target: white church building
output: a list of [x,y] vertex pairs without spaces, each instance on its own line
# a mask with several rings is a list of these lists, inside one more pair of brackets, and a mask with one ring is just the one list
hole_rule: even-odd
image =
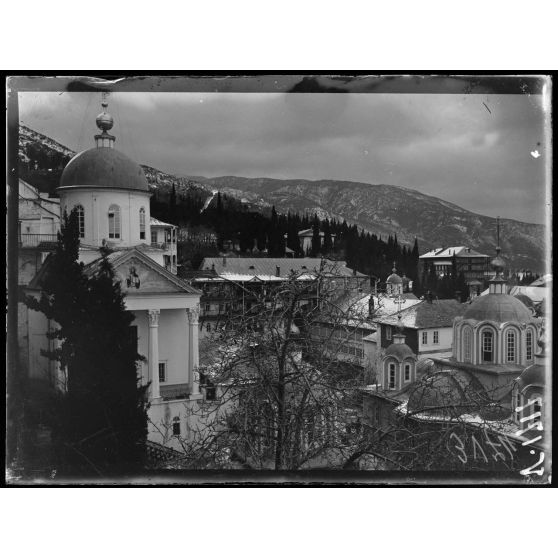
[[[64,169],[59,189],[61,217],[76,208],[78,213],[80,244],[79,258],[85,265],[85,272],[94,274],[101,257],[99,248],[106,245],[112,250],[109,259],[125,293],[125,305],[135,316],[131,332],[137,338],[138,352],[147,359],[137,365],[142,384],[150,382],[149,399],[149,440],[171,446],[179,447],[178,438],[187,437],[204,397],[199,390],[198,363],[198,333],[200,292],[176,276],[176,227],[150,217],[150,192],[142,167],[114,148],[115,137],[109,134],[114,119],[106,112],[107,104],[103,102],[103,111],[95,121],[101,132],[95,136],[96,146],[77,154]],[[51,341],[45,335],[51,325],[43,314],[28,310],[29,375],[33,378],[48,377],[64,390],[64,375],[57,365],[41,355],[41,348],[46,349]],[[29,294],[40,293],[42,268],[27,287]]]

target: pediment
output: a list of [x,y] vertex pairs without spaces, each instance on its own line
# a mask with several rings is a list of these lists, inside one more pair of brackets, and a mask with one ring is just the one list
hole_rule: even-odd
[[181,279],[175,278],[169,278],[169,273],[154,262],[147,262],[142,258],[134,255],[118,263],[114,266],[116,276],[120,280],[122,289],[127,295],[151,293],[180,293],[189,292],[188,286],[182,283]]

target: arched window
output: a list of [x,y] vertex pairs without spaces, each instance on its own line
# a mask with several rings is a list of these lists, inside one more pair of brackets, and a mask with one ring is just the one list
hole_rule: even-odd
[[77,214],[78,222],[79,238],[84,238],[85,236],[84,210],[83,205],[79,204],[74,207],[74,209]]
[[472,362],[472,331],[470,327],[466,327],[463,331],[463,358],[464,362]]
[[494,361],[494,337],[493,332],[489,330],[482,331],[482,361],[490,363]]
[[533,357],[533,330],[531,329],[527,329],[526,334],[526,360],[528,361],[532,361]]
[[506,362],[515,362],[516,358],[516,334],[514,330],[508,330],[506,333]]
[[395,389],[396,385],[396,367],[395,363],[389,363],[388,368],[388,389]]
[[145,240],[146,236],[146,221],[145,208],[141,207],[139,211],[140,236],[140,240]]
[[109,232],[109,239],[120,239],[121,235],[121,228],[120,209],[118,205],[111,205],[108,212]]
[[410,381],[411,377],[411,366],[409,363],[405,363],[404,368],[404,381],[406,382]]

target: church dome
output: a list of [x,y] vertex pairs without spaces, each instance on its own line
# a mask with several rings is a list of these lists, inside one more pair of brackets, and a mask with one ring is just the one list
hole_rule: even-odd
[[94,147],[78,154],[72,158],[63,171],[60,182],[60,187],[81,186],[95,186],[105,188],[119,188],[149,192],[148,183],[142,168],[127,156],[113,148],[105,147]]
[[408,399],[407,408],[408,412],[419,412],[423,411],[428,414],[458,416],[464,413],[469,413],[477,411],[487,404],[488,398],[479,380],[469,373],[461,370],[453,370],[451,371],[444,371],[427,376],[415,383]]
[[390,275],[388,277],[386,281],[387,283],[396,284],[402,284],[403,282],[402,278],[394,272]]
[[527,387],[531,385],[540,387],[544,387],[545,383],[545,366],[540,364],[535,363],[525,368],[521,374],[518,380],[518,387],[519,391],[523,391]]
[[533,313],[519,300],[513,296],[505,294],[490,294],[477,297],[470,305],[464,314],[463,319],[471,319],[479,321],[489,320],[500,323],[509,322],[525,323],[533,320]]
[[386,349],[385,356],[393,356],[401,361],[409,357],[414,359],[415,356],[412,350],[407,344],[403,343],[393,343]]

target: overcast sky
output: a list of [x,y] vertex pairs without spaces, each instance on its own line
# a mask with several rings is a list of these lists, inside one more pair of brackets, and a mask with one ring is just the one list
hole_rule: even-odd
[[[403,186],[450,201],[474,212],[538,223],[544,223],[545,175],[544,167],[552,151],[545,145],[543,109],[540,96],[432,94],[356,94],[214,93],[114,93],[108,96],[109,110],[115,120],[116,147],[139,162],[173,174],[213,176],[229,175],[259,177],[349,180]],[[55,139],[70,148],[79,151],[94,146],[95,117],[100,111],[101,94],[97,93],[20,93],[20,122]],[[537,150],[542,156],[534,158],[531,153]]]

